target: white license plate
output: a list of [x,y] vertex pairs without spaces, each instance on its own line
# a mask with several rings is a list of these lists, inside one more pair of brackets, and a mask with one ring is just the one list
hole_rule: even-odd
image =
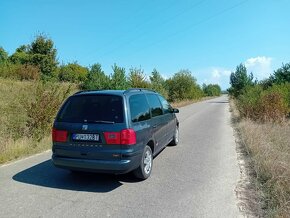
[[99,141],[99,134],[73,134],[72,139],[78,141]]

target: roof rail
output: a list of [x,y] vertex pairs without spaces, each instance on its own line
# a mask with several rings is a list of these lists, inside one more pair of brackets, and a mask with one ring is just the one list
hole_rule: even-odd
[[86,91],[84,90],[80,90],[82,91],[78,91],[73,94],[75,95]]
[[75,93],[74,94],[74,95],[77,94],[84,92],[98,91],[101,91],[105,89],[94,89],[96,90],[92,89],[90,90],[84,90],[78,91]]
[[157,92],[155,91],[150,89],[144,88],[129,88],[131,89],[126,89],[128,90],[124,91],[124,94],[132,91],[146,91]]

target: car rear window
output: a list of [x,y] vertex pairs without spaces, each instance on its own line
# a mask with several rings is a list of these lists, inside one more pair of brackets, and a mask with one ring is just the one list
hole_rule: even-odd
[[71,96],[62,108],[56,120],[60,122],[71,122],[76,123],[76,122],[99,123],[123,123],[123,102],[121,96],[109,95],[81,95],[77,96]]

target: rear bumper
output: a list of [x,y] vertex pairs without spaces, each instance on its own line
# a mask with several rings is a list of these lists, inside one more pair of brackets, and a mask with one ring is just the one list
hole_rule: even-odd
[[117,174],[122,174],[127,173],[135,169],[139,166],[141,158],[141,154],[137,154],[133,156],[127,157],[126,159],[120,160],[101,160],[83,159],[64,157],[53,154],[52,157],[53,164],[57,167],[65,169],[81,171],[92,172],[108,173]]

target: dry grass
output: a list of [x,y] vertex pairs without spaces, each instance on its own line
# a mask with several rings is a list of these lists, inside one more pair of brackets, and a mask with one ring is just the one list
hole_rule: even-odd
[[[251,160],[255,174],[254,183],[256,184],[257,192],[260,193],[260,206],[263,208],[265,217],[289,217],[290,211],[290,121],[287,121],[281,124],[273,123],[259,123],[248,120],[240,120],[236,125],[242,145],[244,145]],[[233,116],[237,117],[236,110],[233,111]]]
[[239,127],[242,141],[246,145],[254,163],[254,167],[261,190],[264,194],[263,198],[267,215],[271,217],[287,217],[290,213],[290,122],[279,124],[270,124],[272,123],[261,124],[248,120],[244,120],[240,122]]
[[[27,109],[27,105],[34,105],[33,102],[37,102],[36,100],[40,98],[36,91],[39,87],[38,82],[19,81],[4,79],[0,79],[0,155],[0,164],[15,159],[36,153],[46,150],[49,148],[50,137],[48,137],[49,131],[43,132],[43,136],[37,140],[35,138],[29,137],[31,130],[29,125],[33,117],[37,117],[35,112],[33,116],[31,111]],[[51,92],[51,89],[56,87],[64,91],[68,89],[69,84],[53,84],[50,86],[44,86],[44,94]],[[47,105],[41,106],[44,108],[51,109]],[[77,88],[74,86],[71,91],[74,92]],[[52,125],[52,123],[48,123],[48,125]]]
[[32,138],[27,138],[27,137],[16,140],[8,139],[4,145],[0,147],[0,158],[0,164],[1,164],[14,160],[34,154],[47,150],[51,148],[51,135],[44,137],[41,141],[36,143]]

